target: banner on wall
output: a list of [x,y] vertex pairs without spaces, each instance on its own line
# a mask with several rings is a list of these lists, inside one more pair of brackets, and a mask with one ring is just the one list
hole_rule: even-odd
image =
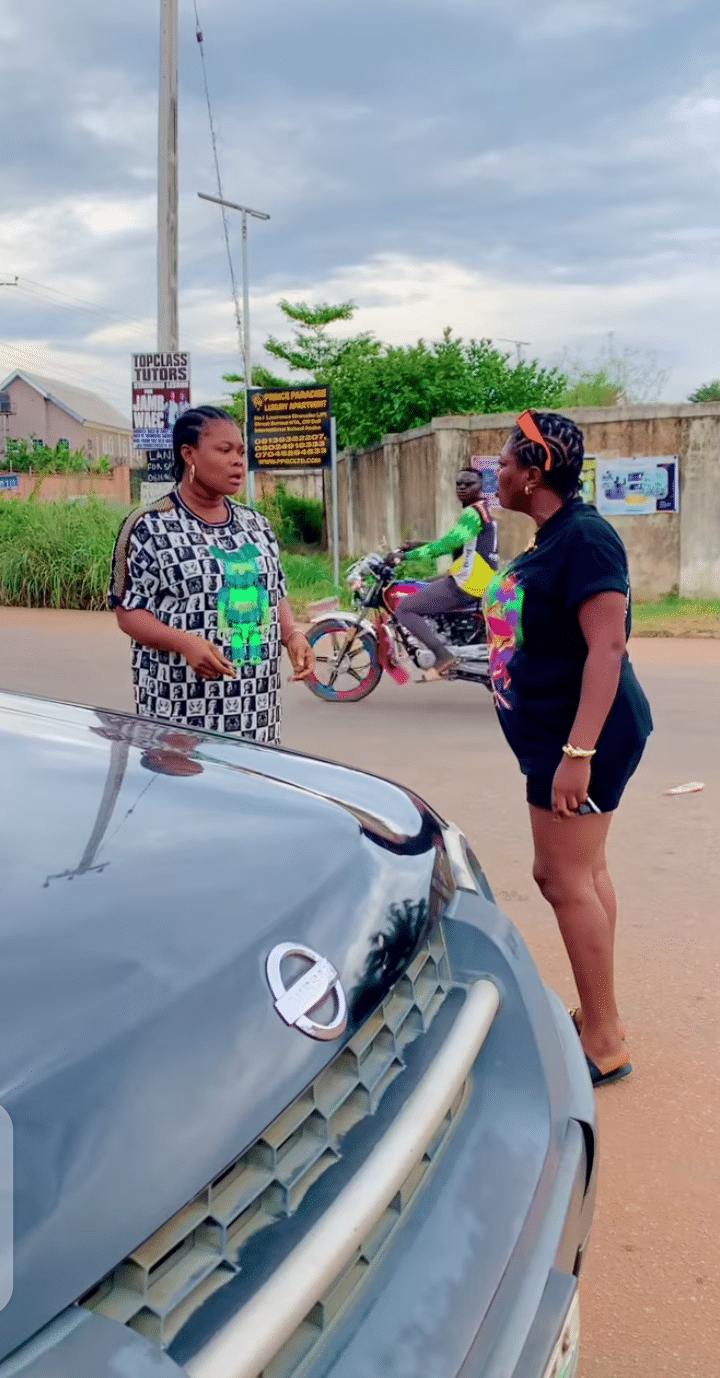
[[597,461],[597,509],[604,516],[643,515],[679,511],[679,455]]
[[483,497],[491,514],[497,513],[500,509],[497,487],[497,480],[499,464],[499,457],[495,456],[471,456],[471,467],[482,475]]

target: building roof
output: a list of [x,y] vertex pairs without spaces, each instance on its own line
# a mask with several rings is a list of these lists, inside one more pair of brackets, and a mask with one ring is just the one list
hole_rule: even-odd
[[132,431],[131,422],[112,406],[94,393],[62,382],[22,370],[14,370],[0,385],[0,392],[7,391],[15,380],[20,379],[54,403],[80,423],[107,427],[115,430]]

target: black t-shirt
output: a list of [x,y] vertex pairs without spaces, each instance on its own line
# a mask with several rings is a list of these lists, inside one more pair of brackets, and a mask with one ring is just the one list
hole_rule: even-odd
[[[534,545],[491,581],[484,599],[490,654],[490,670],[497,711],[506,736],[526,774],[556,767],[560,758],[562,745],[567,741],[579,704],[583,671],[588,651],[577,614],[582,603],[600,592],[617,591],[627,598],[626,631],[631,629],[631,600],[626,551],[615,529],[580,498],[569,500],[537,532]],[[653,731],[649,706],[626,655],[623,660],[618,692],[596,749],[630,757]]]

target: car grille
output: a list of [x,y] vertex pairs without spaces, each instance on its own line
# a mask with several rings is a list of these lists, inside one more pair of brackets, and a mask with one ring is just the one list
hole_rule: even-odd
[[[270,1125],[252,1146],[179,1213],[135,1251],[80,1303],[83,1307],[133,1328],[166,1349],[194,1314],[216,1292],[243,1272],[252,1273],[252,1248],[257,1236],[295,1214],[311,1187],[341,1159],[343,1140],[356,1125],[376,1112],[388,1088],[405,1069],[405,1050],[431,1027],[453,984],[440,925],[381,1005],[313,1084]],[[462,1090],[433,1140],[368,1239],[363,1240],[356,1257],[265,1371],[266,1378],[283,1378],[293,1370],[360,1285],[421,1184],[451,1130],[465,1097]]]

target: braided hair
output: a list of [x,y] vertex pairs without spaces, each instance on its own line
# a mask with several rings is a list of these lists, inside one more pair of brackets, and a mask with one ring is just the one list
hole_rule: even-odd
[[208,405],[189,409],[182,413],[175,422],[173,429],[173,476],[177,484],[182,480],[185,466],[182,450],[186,444],[194,448],[198,447],[202,431],[207,422],[219,420],[236,421],[227,411]]
[[555,413],[532,413],[541,433],[548,443],[554,461],[550,469],[545,468],[547,457],[543,447],[526,437],[517,425],[513,431],[511,438],[512,451],[518,465],[522,468],[537,466],[542,472],[544,484],[564,500],[575,497],[581,489],[581,473],[584,457],[584,442],[583,433],[571,419]]

